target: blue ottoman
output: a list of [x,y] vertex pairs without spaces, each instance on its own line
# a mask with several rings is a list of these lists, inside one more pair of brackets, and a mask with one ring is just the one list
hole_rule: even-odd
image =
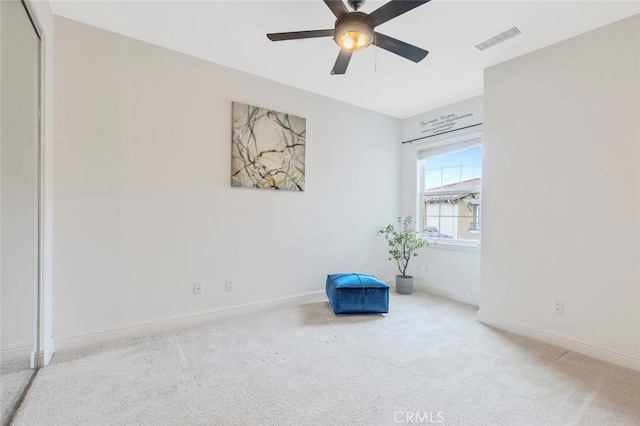
[[336,314],[371,313],[388,313],[389,291],[389,286],[385,284],[372,275],[356,274],[332,274],[327,276],[326,287],[326,292],[330,303],[333,309]]

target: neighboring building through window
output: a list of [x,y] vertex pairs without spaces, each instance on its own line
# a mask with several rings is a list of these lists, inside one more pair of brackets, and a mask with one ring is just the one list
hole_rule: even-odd
[[425,237],[479,245],[481,224],[482,150],[477,139],[474,144],[467,143],[454,145],[449,148],[441,147],[437,150],[425,151],[420,161],[421,173],[424,179],[421,195],[422,215],[422,226]]

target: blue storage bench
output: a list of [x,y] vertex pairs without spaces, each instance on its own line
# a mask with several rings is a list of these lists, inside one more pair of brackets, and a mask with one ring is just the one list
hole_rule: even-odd
[[389,286],[379,280],[375,277],[371,275],[357,274],[354,273],[350,274],[332,274],[327,276],[326,287],[327,296],[335,314],[372,313],[388,313],[389,291]]

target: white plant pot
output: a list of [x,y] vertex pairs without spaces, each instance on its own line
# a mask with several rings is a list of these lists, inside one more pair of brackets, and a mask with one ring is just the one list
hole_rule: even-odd
[[413,276],[407,276],[397,275],[395,279],[396,283],[396,293],[405,295],[409,295],[413,293]]

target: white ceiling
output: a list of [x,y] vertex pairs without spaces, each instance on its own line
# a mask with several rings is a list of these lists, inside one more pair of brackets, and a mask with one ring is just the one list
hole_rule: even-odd
[[[265,33],[333,28],[335,17],[322,0],[190,1],[79,1],[51,0],[52,8],[55,14],[178,51],[355,105],[402,119],[451,103],[481,94],[483,89],[483,69],[496,64],[640,12],[640,1],[534,1],[434,0],[377,27],[377,31],[431,51],[425,59],[417,64],[373,46],[354,54],[345,76],[329,75],[339,49],[330,37],[296,41],[270,42]],[[475,49],[473,44],[515,25],[524,30],[522,35],[482,52]],[[367,0],[361,11],[370,13],[386,1]],[[599,59],[594,51],[594,62]]]

